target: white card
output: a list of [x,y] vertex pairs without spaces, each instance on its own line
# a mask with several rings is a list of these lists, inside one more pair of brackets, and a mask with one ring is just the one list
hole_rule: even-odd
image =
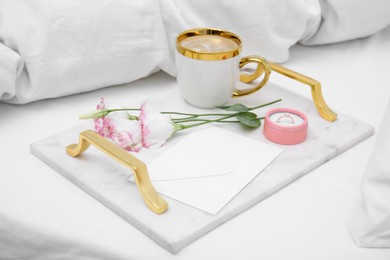
[[[209,213],[216,214],[254,178],[283,151],[282,149],[214,126],[208,126],[207,128],[195,130],[174,146],[169,150],[155,160],[148,164],[148,170],[155,188],[159,193]],[[212,156],[203,163],[197,160],[203,157],[199,153],[199,146],[203,151],[213,151],[209,153],[205,152],[205,155]],[[206,170],[202,165],[211,166]],[[213,164],[212,159],[219,163]]]
[[200,129],[189,134],[182,140],[150,163],[148,165],[148,170],[151,181],[156,181],[180,179],[195,178],[227,174],[232,173],[235,168],[234,161],[234,157],[228,142],[222,141],[231,138],[231,132],[225,131],[215,127],[210,128]]

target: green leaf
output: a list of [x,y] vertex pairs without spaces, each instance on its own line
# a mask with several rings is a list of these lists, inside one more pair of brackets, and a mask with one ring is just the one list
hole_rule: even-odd
[[242,124],[249,127],[256,128],[260,127],[261,123],[260,119],[259,119],[255,113],[249,112],[243,112],[238,114],[237,113],[236,117],[240,122]]
[[251,109],[241,104],[233,104],[235,105],[227,106],[222,106],[218,107],[218,108],[229,111],[246,112],[250,110]]
[[243,120],[248,119],[250,120],[258,118],[257,117],[257,115],[255,113],[251,112],[240,112],[242,113],[238,113],[236,116],[236,117],[238,120],[243,119]]

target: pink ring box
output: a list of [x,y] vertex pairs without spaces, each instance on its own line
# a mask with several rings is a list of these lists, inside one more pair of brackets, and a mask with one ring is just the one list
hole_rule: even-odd
[[[308,122],[307,116],[303,113],[298,110],[290,108],[274,108],[269,110],[266,114],[264,124],[263,132],[265,137],[271,141],[280,144],[286,145],[290,145],[297,144],[303,142],[306,138],[307,134]],[[283,118],[284,123],[281,122]],[[278,115],[276,117],[272,115]]]

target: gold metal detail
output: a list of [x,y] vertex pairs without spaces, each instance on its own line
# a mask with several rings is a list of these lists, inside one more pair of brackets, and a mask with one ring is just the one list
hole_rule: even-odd
[[[231,32],[215,28],[196,28],[185,31],[177,36],[176,41],[176,48],[179,53],[189,58],[201,60],[221,60],[231,58],[240,55],[242,48],[242,42],[239,36]],[[260,77],[264,72],[264,76],[261,82],[254,88],[235,90],[232,96],[236,97],[250,94],[262,88],[268,81],[272,70],[288,77],[310,86],[311,90],[312,98],[321,117],[328,121],[335,121],[337,118],[337,114],[328,107],[322,95],[321,84],[315,80],[302,74],[298,73],[278,64],[272,63],[259,56],[249,56],[241,58],[239,66],[241,68],[250,63],[258,63],[257,68],[253,74],[241,74],[240,79],[242,82],[249,83]],[[185,48],[181,44],[182,41],[187,38],[200,35],[217,35],[232,40],[237,44],[237,48],[231,50],[226,52],[214,53],[199,52]]]
[[140,193],[146,204],[152,211],[158,214],[164,213],[168,208],[168,203],[158,195],[151,182],[148,174],[146,165],[141,161],[116,145],[93,131],[89,130],[80,133],[78,144],[72,144],[66,147],[67,154],[73,157],[79,156],[81,154],[92,144],[114,159],[121,163],[133,171],[135,181]]
[[337,119],[337,114],[330,109],[327,105],[324,99],[322,94],[321,83],[309,77],[296,72],[278,64],[270,63],[272,70],[281,74],[288,77],[310,86],[311,90],[312,98],[317,109],[320,115],[326,120],[332,122]]
[[[183,55],[192,59],[203,60],[219,60],[228,59],[240,55],[242,48],[242,42],[239,36],[233,33],[223,30],[215,28],[194,28],[196,29],[191,29],[183,32],[177,36],[176,41],[176,48],[179,53]],[[193,36],[197,36],[200,35],[214,35],[229,39],[233,41],[237,44],[237,48],[224,52],[209,53],[205,52],[198,52],[184,47],[180,43],[185,39]]]
[[264,77],[260,83],[256,86],[254,88],[244,89],[235,89],[233,96],[241,96],[250,94],[258,90],[265,85],[269,78],[271,72],[271,68],[267,60],[262,57],[258,56],[247,56],[249,57],[245,57],[241,58],[239,66],[241,68],[248,64],[249,63],[257,63],[257,67],[254,73],[252,74],[241,74],[240,76],[240,80],[246,83],[249,83],[256,79],[264,73]]
[[[240,79],[242,82],[249,83],[256,79],[260,76],[265,72],[264,78],[263,79],[258,86],[252,89],[236,91],[233,95],[235,97],[249,94],[259,89],[266,84],[270,76],[271,70],[293,79],[310,86],[311,90],[312,98],[317,109],[321,117],[328,121],[332,122],[337,119],[337,114],[330,109],[327,105],[324,99],[322,94],[321,83],[309,77],[299,73],[291,70],[283,66],[274,63],[268,62],[263,58],[256,56],[251,56],[243,58],[240,63],[240,68],[241,68],[250,62],[258,62],[257,68],[253,74],[244,74],[240,75]],[[256,59],[252,58],[256,57]]]

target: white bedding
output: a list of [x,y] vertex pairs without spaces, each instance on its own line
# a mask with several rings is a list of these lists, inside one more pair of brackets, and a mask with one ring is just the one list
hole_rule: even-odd
[[[121,104],[176,87],[175,80],[162,72],[147,78],[123,85],[71,96],[48,100],[42,100],[21,106],[17,106],[1,103],[0,142],[0,259],[46,260],[61,259],[93,260],[100,259],[186,259],[267,259],[271,260],[288,259],[345,260],[390,259],[390,249],[375,249],[359,248],[353,241],[346,226],[353,210],[361,200],[361,181],[371,155],[377,134],[323,165],[317,169],[199,239],[175,255],[171,254],[74,185],[29,152],[29,144],[36,141],[81,124],[77,117],[95,106],[101,96]],[[388,76],[388,62],[390,58],[390,27],[373,36],[365,39],[330,45],[309,47],[297,45],[292,47],[289,61],[284,65],[321,81],[325,99],[332,109],[362,120],[378,128],[383,118],[390,95]],[[310,97],[310,89],[273,73],[271,82]]]
[[352,214],[348,222],[348,226],[352,236],[357,245],[364,247],[377,247],[390,248],[390,206],[388,199],[390,196],[390,163],[389,159],[390,149],[390,99],[386,112],[379,129],[377,140],[362,182],[362,202],[356,208]]
[[281,62],[287,61],[290,47],[299,42],[305,44],[316,44],[331,43],[368,36],[386,27],[390,22],[390,2],[386,0],[328,0],[309,0],[239,1],[235,0],[221,1],[208,0],[204,1],[145,0],[119,1],[91,0],[87,1],[35,0],[0,0],[0,100],[9,103],[26,103],[37,100],[84,92],[109,86],[126,83],[145,77],[159,70],[175,75],[173,54],[175,37],[179,32],[192,27],[218,27],[233,31],[242,36],[244,43],[244,53],[261,55],[272,61]]
[[[82,92],[119,83],[109,82],[97,86],[91,81],[115,76],[99,75],[115,67],[112,63],[101,64],[85,61],[91,68],[85,68],[95,79],[81,77],[81,81],[90,85],[77,84],[77,70],[64,62],[64,57],[72,52],[53,51],[50,55],[59,55],[60,66],[35,69],[32,77],[24,59],[35,49],[22,41],[36,40],[24,26],[38,26],[41,35],[48,32],[42,29],[52,22],[49,10],[51,6],[61,5],[87,13],[93,9],[102,12],[97,17],[108,8],[103,4],[136,5],[136,13],[143,16],[161,14],[161,25],[154,19],[145,24],[134,18],[130,24],[133,29],[163,25],[162,31],[167,45],[171,46],[175,33],[188,27],[209,25],[200,22],[202,18],[211,25],[233,30],[242,35],[245,42],[244,51],[248,54],[259,50],[261,55],[276,61],[286,61],[286,66],[321,81],[325,99],[331,108],[369,123],[378,129],[384,115],[390,95],[388,72],[390,56],[390,26],[376,34],[375,32],[389,23],[389,1],[372,1],[359,11],[360,19],[358,24],[351,22],[358,17],[344,14],[350,10],[341,4],[350,2],[353,7],[364,6],[365,1],[305,1],[295,3],[301,10],[290,10],[301,15],[301,28],[313,28],[312,33],[305,35],[300,30],[284,33],[281,26],[294,26],[284,23],[258,23],[259,16],[246,16],[244,20],[232,14],[211,16],[207,12],[202,16],[200,7],[192,11],[188,2],[159,1],[93,1],[95,8],[86,8],[93,2],[77,1],[0,0],[0,95],[3,102],[0,102],[0,259],[25,259],[32,260],[75,259],[80,260],[113,259],[270,259],[363,260],[367,259],[390,260],[390,249],[374,248],[359,248],[353,241],[346,225],[347,220],[356,216],[354,210],[363,198],[359,189],[378,135],[370,138],[323,165],[304,177],[196,241],[175,255],[169,253],[28,152],[30,143],[80,124],[77,117],[95,106],[101,96],[122,103],[176,87],[174,79],[161,72],[140,80],[133,81],[161,69],[174,76],[172,65],[172,49],[165,49],[144,64],[128,59],[130,70],[124,61],[109,73],[116,73],[131,83],[81,94],[34,102],[20,106],[14,106],[6,103],[18,103]],[[278,8],[284,1],[255,1],[256,9],[247,5],[231,8],[233,10],[245,8],[256,13],[268,14],[263,19],[273,19],[288,14],[286,10]],[[309,88],[273,73],[270,81],[310,97]],[[297,45],[295,37],[300,34],[305,45],[341,41],[374,34],[370,37],[331,45],[309,46]],[[74,46],[82,57],[88,57],[97,42],[90,40],[84,50]],[[43,58],[50,54],[45,47],[56,42],[39,37]],[[148,47],[135,45],[130,55],[140,56]],[[214,11],[223,13],[234,1],[222,1],[217,5],[226,7]],[[109,33],[108,21],[96,27]],[[21,14],[22,10],[41,13],[31,17]],[[156,9],[142,8],[143,4],[154,4]],[[83,27],[79,23],[73,28],[80,33]],[[6,16],[14,22],[4,26]],[[50,84],[42,84],[44,75]],[[251,36],[255,26],[258,34]],[[329,6],[328,12],[324,12],[324,6]],[[132,13],[130,7],[123,12]],[[277,29],[282,33],[274,35]],[[246,24],[241,29],[238,24]],[[76,23],[79,19],[70,19]]]

